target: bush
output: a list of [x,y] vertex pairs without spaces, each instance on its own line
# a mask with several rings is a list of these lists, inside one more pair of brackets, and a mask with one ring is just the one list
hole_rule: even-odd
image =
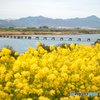
[[[56,51],[58,46],[62,48],[66,48],[65,45],[67,45],[67,47],[71,50],[70,44],[62,43],[61,44],[57,44],[55,47]],[[43,48],[49,52],[52,52],[50,50],[50,46],[46,46],[45,44],[40,43],[40,44]],[[76,45],[75,43],[74,45]]]
[[24,31],[23,33],[22,31],[22,35],[25,35]]
[[14,57],[16,60],[19,55],[16,56],[14,55],[16,51],[14,50],[12,46],[6,45],[3,47],[11,50],[11,54],[10,55]]
[[[57,44],[55,47],[57,48],[58,46],[62,48],[66,48],[65,45],[67,45],[67,46],[71,51],[70,44],[62,43],[61,44]],[[75,43],[75,45],[76,45],[76,44]]]
[[100,41],[95,41],[94,44],[99,43],[100,45]]
[[91,43],[92,46],[96,46],[96,43],[100,44],[100,41],[99,40],[95,41],[92,45]]
[[46,45],[41,43],[40,46],[44,48],[42,49],[48,50],[46,51],[50,52],[50,46],[46,46]]

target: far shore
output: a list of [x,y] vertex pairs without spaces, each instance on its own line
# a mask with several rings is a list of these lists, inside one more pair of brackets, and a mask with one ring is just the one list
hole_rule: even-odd
[[26,28],[25,29],[19,28],[21,29],[17,28],[0,28],[0,34],[3,35],[74,35],[89,34],[100,34],[100,30],[98,29],[99,30],[95,29],[40,29]]
[[26,32],[12,31],[0,31],[0,35],[76,35],[89,34],[100,34],[100,31],[96,32],[91,32],[87,33],[83,32],[85,33],[81,32],[82,33],[75,31],[77,32],[73,31],[69,32],[71,31],[68,32],[40,32],[42,31],[38,32],[31,32],[33,31],[29,32],[31,31]]

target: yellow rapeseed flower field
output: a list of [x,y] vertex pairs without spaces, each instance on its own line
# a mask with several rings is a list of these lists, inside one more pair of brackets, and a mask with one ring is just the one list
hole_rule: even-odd
[[[42,48],[39,42],[37,44],[38,50],[35,49],[30,47],[29,46],[28,51],[22,54],[15,59],[11,54],[11,50],[4,48],[1,50],[0,55],[0,100],[100,100],[100,44],[96,44],[96,45],[97,46],[93,47],[86,45],[84,46],[83,44],[77,45],[71,44],[70,46],[70,50],[66,44],[65,48],[57,47],[57,51],[53,45],[50,46],[50,51],[52,52],[48,52]],[[96,92],[99,94],[96,96],[80,96],[76,95],[72,97],[70,94],[71,91],[78,92],[78,93],[83,92]],[[19,52],[15,52],[14,56],[17,56]]]

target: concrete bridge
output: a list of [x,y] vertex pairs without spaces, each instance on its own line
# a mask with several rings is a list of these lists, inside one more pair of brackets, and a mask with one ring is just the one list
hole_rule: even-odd
[[66,37],[60,36],[62,37],[58,37],[51,35],[0,35],[0,38],[8,38],[21,39],[31,39],[33,37],[36,39],[42,38],[46,40],[48,39],[46,38],[51,38],[51,40],[55,40],[57,38],[61,39],[59,40],[67,39],[71,41],[74,39],[77,39],[77,41],[81,41],[83,39],[87,39],[85,40],[90,41],[92,39],[96,39],[94,40],[100,41],[100,37],[98,38],[89,38],[75,37]]

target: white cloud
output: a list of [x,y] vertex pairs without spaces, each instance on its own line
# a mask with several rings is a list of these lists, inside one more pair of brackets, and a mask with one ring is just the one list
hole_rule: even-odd
[[100,0],[0,0],[0,19],[11,18],[18,18],[30,16],[38,16],[40,15],[51,18],[62,18],[64,19],[69,18],[82,17],[86,17],[90,15],[95,15],[99,17],[100,19],[100,12],[99,14],[100,10],[99,12],[100,6]]

